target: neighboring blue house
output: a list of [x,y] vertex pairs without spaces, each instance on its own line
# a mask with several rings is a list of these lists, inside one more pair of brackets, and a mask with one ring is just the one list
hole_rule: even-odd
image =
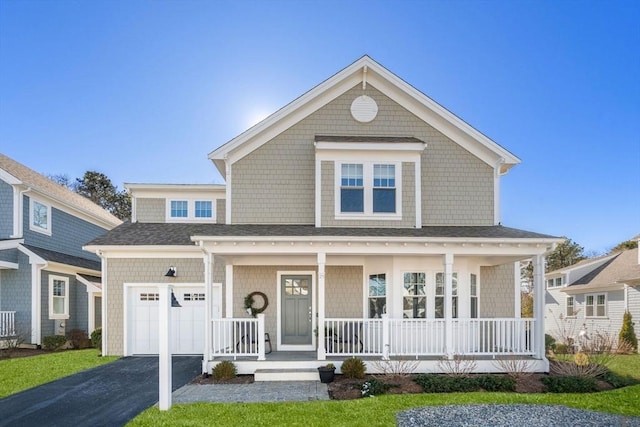
[[0,338],[19,334],[25,343],[41,344],[43,337],[56,334],[63,335],[73,329],[83,329],[89,334],[102,323],[101,298],[102,294],[101,275],[101,261],[97,256],[81,250],[84,244],[120,224],[120,220],[89,200],[73,192],[0,153]]

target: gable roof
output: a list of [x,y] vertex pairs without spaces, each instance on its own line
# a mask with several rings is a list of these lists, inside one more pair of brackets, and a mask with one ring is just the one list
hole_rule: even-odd
[[545,276],[553,276],[566,273],[575,269],[594,264],[603,263],[607,261],[611,258],[616,256],[618,254],[608,254],[593,258],[587,258],[569,266],[558,269],[545,273]]
[[47,178],[24,165],[0,153],[0,170],[4,171],[12,178],[10,184],[22,184],[60,203],[73,211],[79,211],[104,224],[104,228],[110,229],[122,223],[122,221],[107,211],[90,200]]
[[500,163],[500,172],[505,173],[513,166],[520,163],[520,159],[418,90],[401,79],[368,56],[365,55],[350,65],[225,144],[210,153],[208,157],[213,161],[222,176],[226,178],[225,159],[233,163],[253,151],[296,123],[308,116],[356,85],[364,82],[369,83],[381,92],[493,167]]
[[63,253],[24,244],[23,247],[34,253],[46,261],[82,268],[99,272],[101,271],[101,261],[95,261],[84,258]]
[[640,285],[640,265],[638,262],[638,248],[624,251],[618,253],[602,265],[567,286],[562,291],[570,294],[581,293],[604,289],[617,289],[622,288],[624,284],[635,286]]

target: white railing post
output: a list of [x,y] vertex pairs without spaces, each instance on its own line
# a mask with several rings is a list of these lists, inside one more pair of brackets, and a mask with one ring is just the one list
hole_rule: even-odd
[[263,313],[257,314],[258,324],[258,328],[257,335],[256,339],[258,347],[258,360],[261,361],[266,360],[265,353],[265,317]]
[[382,321],[382,358],[385,360],[389,360],[391,343],[390,338],[390,326],[389,317],[387,313],[381,315]]

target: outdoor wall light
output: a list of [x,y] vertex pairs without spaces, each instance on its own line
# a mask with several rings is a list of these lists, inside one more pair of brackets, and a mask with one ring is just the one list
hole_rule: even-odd
[[164,275],[167,277],[177,277],[177,272],[176,267],[172,266],[170,266],[168,272]]

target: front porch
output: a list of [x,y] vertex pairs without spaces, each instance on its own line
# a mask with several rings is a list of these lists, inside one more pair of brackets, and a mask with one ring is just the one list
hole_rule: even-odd
[[259,369],[313,369],[331,362],[339,369],[343,361],[350,357],[359,357],[365,362],[369,373],[381,373],[384,366],[384,361],[415,360],[415,372],[445,372],[443,361],[456,359],[467,360],[476,364],[475,372],[502,372],[498,360],[518,358],[525,361],[529,371],[548,371],[548,361],[536,353],[535,320],[506,318],[492,319],[391,319],[385,314],[379,319],[324,319],[324,341],[316,339],[317,351],[278,351],[268,352],[267,336],[264,332],[265,316],[260,314],[254,319],[212,319],[212,348],[204,369],[207,373],[220,360],[232,360],[237,364],[239,374],[252,374]]

